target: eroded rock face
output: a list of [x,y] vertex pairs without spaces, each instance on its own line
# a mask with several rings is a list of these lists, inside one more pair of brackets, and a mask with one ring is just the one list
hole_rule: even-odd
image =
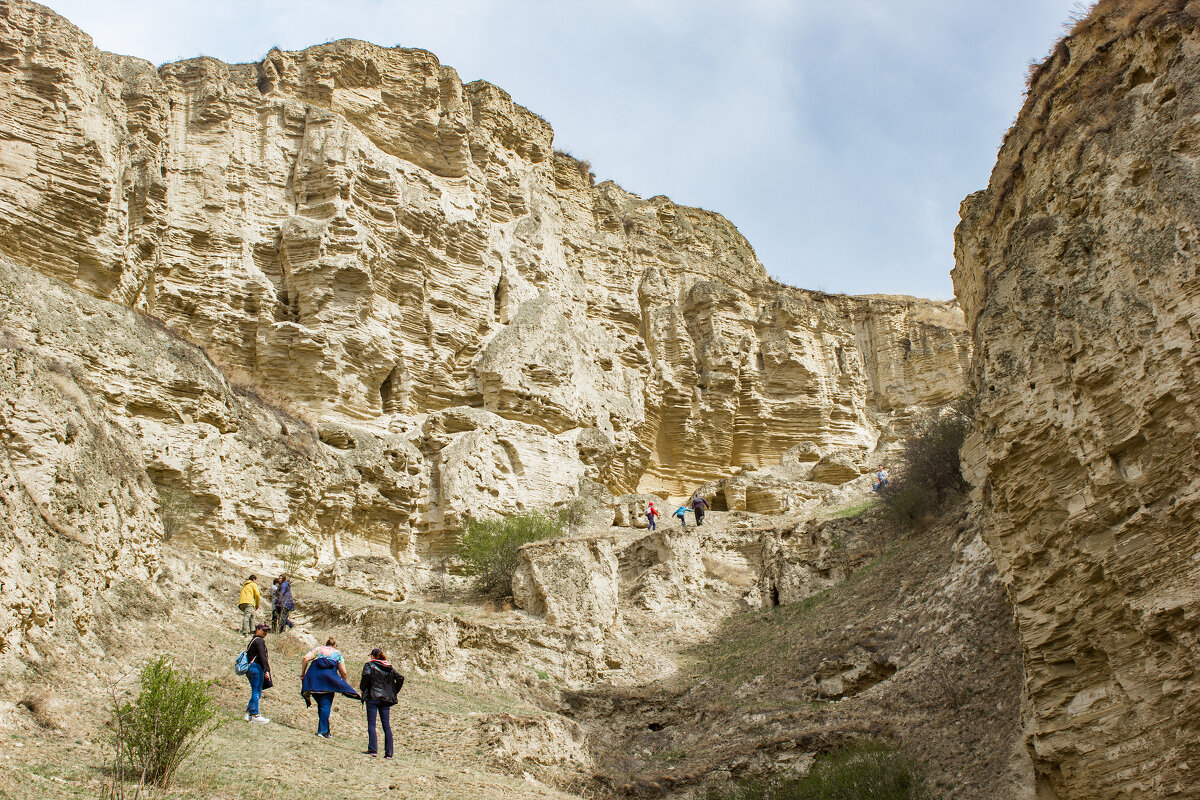
[[1197,672],[1200,613],[1195,586],[1200,549],[1200,392],[1200,278],[1197,271],[1200,177],[1200,77],[1197,3],[1165,2],[1154,4],[1102,3],[1034,74],[1029,97],[1002,150],[988,189],[965,200],[956,245],[955,286],[973,333],[976,358],[971,376],[979,403],[978,428],[964,459],[984,511],[985,534],[1009,585],[1025,650],[1032,751],[1040,774],[1039,798],[1195,797],[1200,793]]
[[[320,416],[409,428],[413,417],[463,406],[547,431],[550,437],[599,435],[604,445],[589,444],[592,463],[566,448],[568,457],[616,494],[637,489],[683,491],[743,463],[772,464],[801,438],[831,447],[871,448],[879,435],[874,413],[944,402],[960,392],[968,353],[956,307],[908,298],[845,298],[775,285],[735,227],[718,214],[632,195],[609,183],[596,184],[584,164],[554,151],[551,126],[488,83],[466,83],[428,52],[342,41],[295,52],[272,51],[258,64],[229,65],[204,57],[162,66],[96,51],[87,36],[41,6],[16,0],[0,8],[0,129],[11,144],[0,158],[0,255],[103,298],[148,311],[209,349],[214,357]],[[419,528],[450,529],[477,500],[495,512],[504,504],[472,496],[450,509],[436,494],[427,501]],[[569,495],[574,475],[558,469],[557,500]]]
[[[623,511],[610,496],[641,491],[683,494],[742,465],[769,466],[802,440],[823,452],[866,453],[909,407],[940,404],[960,393],[969,348],[956,305],[902,298],[848,298],[787,288],[772,281],[734,226],[717,214],[595,183],[585,164],[555,151],[550,126],[489,83],[466,83],[429,53],[343,40],[297,52],[272,51],[258,64],[228,65],[206,57],[162,66],[98,51],[85,34],[41,5],[15,0],[0,3],[0,258],[4,379],[0,431],[8,447],[0,478],[6,484],[1,653],[36,646],[37,633],[67,622],[86,633],[91,606],[124,581],[153,578],[158,540],[173,539],[210,551],[306,550],[305,568],[342,582],[397,597],[452,548],[464,520],[588,499],[588,525],[604,526]],[[336,560],[379,558],[370,571],[330,570]]]

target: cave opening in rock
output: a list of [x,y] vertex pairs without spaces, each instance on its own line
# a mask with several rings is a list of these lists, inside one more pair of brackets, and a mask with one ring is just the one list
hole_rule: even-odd
[[771,601],[772,607],[778,607],[780,604],[780,598],[779,591],[777,586],[772,586],[771,591]]
[[401,387],[402,379],[402,368],[396,365],[389,373],[380,386],[381,409],[384,414],[394,414],[403,412],[403,392]]

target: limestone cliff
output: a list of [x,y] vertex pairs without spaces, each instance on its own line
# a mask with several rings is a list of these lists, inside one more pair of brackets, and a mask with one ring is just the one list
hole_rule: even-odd
[[[292,536],[315,567],[360,554],[416,565],[445,554],[466,517],[558,504],[584,493],[612,520],[615,494],[639,490],[684,492],[752,465],[773,467],[792,446],[845,466],[835,482],[852,480],[914,407],[942,404],[961,393],[970,349],[957,305],[899,297],[843,297],[785,287],[771,280],[735,227],[720,215],[596,183],[586,164],[554,149],[551,126],[487,82],[464,83],[429,52],[341,41],[235,66],[204,57],[161,66],[96,50],[86,35],[42,5],[0,0],[0,272],[4,285],[0,434],[11,547],[1,563],[22,597],[4,605],[5,641],[23,646],[68,617],[49,613],[57,602],[85,607],[125,578],[153,575],[156,542],[166,536],[218,551],[269,550]],[[87,540],[81,554],[103,560],[74,573],[64,538]]]
[[1200,274],[1197,257],[1200,228],[1200,3],[1101,2],[1033,73],[1025,106],[1005,141],[988,189],[965,200],[957,234],[955,284],[976,346],[971,378],[979,401],[978,430],[969,441],[965,460],[983,508],[986,537],[1010,586],[1025,653],[1032,751],[1040,774],[1039,798],[1196,797],[1200,792],[1200,727],[1198,672],[1200,525],[1200,348]]
[[[721,215],[629,194],[611,183],[595,184],[586,164],[554,150],[551,126],[487,82],[466,83],[428,52],[343,41],[294,52],[272,51],[258,64],[228,65],[207,57],[161,66],[96,51],[84,34],[39,5],[16,1],[0,4],[0,217],[0,254],[98,297],[147,311],[201,343],[216,357],[319,413],[396,429],[415,415],[461,405],[559,433],[594,428],[613,446],[597,477],[613,491],[685,487],[725,475],[732,465],[772,463],[799,438],[830,447],[873,447],[880,431],[874,412],[943,402],[958,392],[968,356],[955,307],[905,298],[845,298],[789,289],[772,282],[739,232]],[[439,527],[437,509],[422,509],[417,525]]]

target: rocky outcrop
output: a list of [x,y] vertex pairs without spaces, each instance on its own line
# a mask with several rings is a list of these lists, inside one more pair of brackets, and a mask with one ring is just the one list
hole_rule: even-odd
[[1200,792],[1200,692],[1197,688],[1200,602],[1196,589],[1200,542],[1200,348],[1200,275],[1197,271],[1200,89],[1200,5],[1181,2],[1101,2],[1033,73],[1025,106],[1005,141],[988,189],[965,200],[957,236],[954,282],[976,345],[972,379],[979,406],[978,424],[964,458],[984,513],[985,534],[1009,586],[1025,651],[1030,745],[1040,777],[1038,798],[1196,797]]

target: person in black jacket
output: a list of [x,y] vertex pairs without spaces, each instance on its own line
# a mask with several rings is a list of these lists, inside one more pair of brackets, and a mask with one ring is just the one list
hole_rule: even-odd
[[394,670],[383,650],[377,647],[370,653],[370,658],[364,665],[359,686],[359,690],[366,705],[368,736],[368,749],[364,752],[370,756],[376,756],[378,751],[376,732],[376,717],[378,716],[383,728],[385,740],[385,758],[389,759],[393,758],[393,738],[390,726],[390,708],[397,703],[397,693],[403,685],[404,677]]
[[256,627],[252,638],[246,650],[250,663],[246,674],[251,686],[251,694],[244,719],[249,722],[261,724],[269,723],[269,719],[259,714],[259,703],[262,691],[270,685],[271,676],[265,637],[270,627],[265,623],[259,623]]

